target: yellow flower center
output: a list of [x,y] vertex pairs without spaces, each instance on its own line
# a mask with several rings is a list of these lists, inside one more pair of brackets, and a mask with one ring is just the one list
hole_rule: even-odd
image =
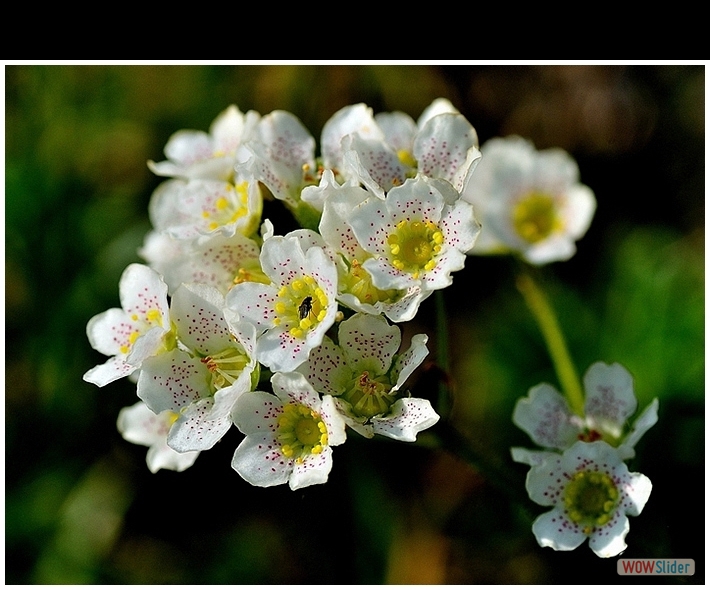
[[349,402],[355,415],[368,419],[374,416],[386,413],[397,397],[391,393],[392,386],[387,376],[371,377],[368,371],[364,371],[355,378],[346,392],[340,397]]
[[581,526],[585,534],[591,534],[595,527],[604,525],[612,519],[619,500],[619,491],[610,476],[601,472],[589,471],[576,472],[565,488],[563,498],[564,504],[570,519]]
[[327,427],[319,414],[303,404],[289,403],[284,408],[282,413],[278,418],[278,427],[277,438],[281,445],[281,451],[286,457],[294,459],[300,463],[311,454],[320,454],[328,443]]
[[234,285],[246,282],[256,282],[266,284],[270,284],[271,282],[270,278],[263,272],[258,258],[243,261],[243,265],[237,271],[233,280]]
[[324,320],[327,313],[328,299],[326,294],[312,276],[307,275],[301,278],[295,279],[289,284],[282,286],[278,293],[278,297],[275,306],[276,317],[273,324],[285,327],[294,338],[304,338],[307,332]]
[[248,182],[242,182],[236,185],[230,183],[226,183],[222,193],[214,202],[210,208],[203,209],[202,216],[205,220],[208,229],[212,231],[220,227],[229,225],[235,223],[241,218],[245,217],[249,214],[248,203]]
[[443,234],[437,225],[430,221],[414,221],[402,220],[396,225],[395,229],[387,238],[390,251],[390,259],[393,266],[399,270],[409,273],[416,279],[420,277],[422,273],[433,270],[436,266],[436,257],[440,252],[444,239]]
[[372,284],[371,275],[364,269],[359,261],[354,259],[351,264],[349,272],[343,279],[343,291],[350,293],[357,297],[361,303],[374,304],[378,302],[394,302],[397,298],[398,294],[397,290],[381,290],[377,288]]
[[512,222],[515,230],[522,239],[532,244],[542,241],[563,227],[563,223],[559,216],[554,198],[548,194],[537,192],[531,192],[516,203],[512,213]]

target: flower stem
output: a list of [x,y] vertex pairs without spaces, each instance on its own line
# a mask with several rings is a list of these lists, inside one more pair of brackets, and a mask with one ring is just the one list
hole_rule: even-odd
[[579,376],[573,364],[563,335],[556,316],[544,293],[529,274],[523,274],[518,277],[517,286],[534,316],[541,331],[554,365],[561,386],[570,404],[571,410],[579,415],[583,415],[584,409],[584,395]]
[[[436,364],[443,374],[449,376],[449,362],[448,345],[449,341],[448,324],[443,293],[439,289],[434,293],[435,303],[436,341]],[[440,380],[439,385],[437,404],[440,413],[446,420],[451,412],[450,392],[444,380]]]

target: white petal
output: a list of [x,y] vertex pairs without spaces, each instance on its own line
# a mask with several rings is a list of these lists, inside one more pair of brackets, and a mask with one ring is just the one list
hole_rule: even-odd
[[232,412],[232,421],[242,433],[246,435],[271,433],[270,436],[275,439],[275,432],[277,428],[277,420],[283,410],[283,404],[275,395],[262,391],[252,391],[240,396],[235,403]]
[[640,473],[628,473],[628,476],[621,484],[624,495],[621,508],[627,515],[636,516],[640,514],[648,500],[652,490],[652,483],[648,477]]
[[613,557],[621,553],[628,546],[625,542],[625,538],[630,529],[629,520],[624,514],[618,514],[612,522],[605,526],[596,528],[590,536],[589,545],[596,555],[603,558]]
[[181,472],[192,466],[199,455],[199,452],[193,452],[179,453],[171,448],[165,443],[152,446],[147,451],[146,461],[149,469],[154,474],[160,469],[164,469]]
[[650,403],[636,419],[631,430],[623,440],[622,444],[617,449],[624,460],[635,457],[635,452],[633,448],[647,430],[657,423],[658,417],[658,399],[656,398]]
[[329,395],[325,395],[322,400],[319,412],[327,427],[328,433],[328,446],[336,446],[342,444],[346,441],[346,437],[345,422],[336,405],[336,398]]
[[470,174],[481,157],[481,153],[478,148],[478,137],[473,127],[461,114],[443,113],[428,119],[416,137],[414,145],[414,155],[418,164],[419,171],[428,176],[449,181],[458,192],[462,191]]
[[520,399],[516,404],[513,415],[513,423],[526,432],[536,444],[548,448],[565,449],[575,442],[580,431],[579,427],[574,425],[571,412],[565,398],[550,385],[543,383],[530,389],[528,397]]
[[633,380],[631,374],[621,365],[617,363],[609,365],[597,361],[590,367],[584,377],[584,386],[586,395],[585,404],[585,413],[587,418],[592,420],[595,425],[603,431],[619,437],[626,421],[636,411],[637,402],[633,389]]
[[340,169],[342,162],[342,155],[341,140],[347,135],[356,132],[365,138],[378,139],[384,139],[384,135],[374,119],[372,109],[364,104],[360,103],[353,105],[349,105],[336,112],[325,124],[322,130],[320,143],[324,166],[329,169]]
[[343,172],[346,176],[355,178],[380,199],[385,199],[385,193],[395,186],[401,185],[405,181],[408,170],[400,161],[397,154],[382,140],[365,139],[356,134],[343,139]]
[[191,350],[199,352],[204,355],[221,351],[231,347],[233,343],[228,326],[223,314],[224,298],[216,288],[202,284],[182,285],[176,290],[171,302],[171,319],[176,324],[179,337],[182,343]]
[[513,461],[531,466],[538,466],[549,460],[554,456],[559,454],[548,451],[531,450],[519,447],[511,448],[511,456]]
[[320,345],[310,352],[307,362],[298,367],[298,371],[302,373],[318,392],[324,394],[337,395],[342,394],[352,378],[352,371],[347,365],[342,349],[333,343],[330,338],[325,337]]
[[415,369],[421,364],[428,354],[428,349],[426,345],[428,341],[428,336],[424,334],[417,334],[412,337],[410,347],[404,352],[398,356],[392,368],[392,375],[395,382],[395,388],[400,389]]
[[130,375],[136,371],[136,367],[126,363],[124,359],[119,357],[112,357],[102,364],[94,367],[88,371],[83,376],[83,380],[98,386],[102,387],[114,381]]
[[384,134],[386,142],[396,151],[404,150],[411,153],[414,139],[418,130],[415,122],[409,115],[402,112],[383,112],[375,115],[375,120]]
[[272,434],[251,434],[244,439],[237,448],[232,460],[232,467],[244,479],[250,484],[261,487],[266,487],[283,484],[287,482],[292,471],[294,462],[283,455],[279,449],[279,446]]
[[130,265],[124,270],[119,283],[119,287],[121,306],[129,315],[138,314],[143,318],[150,311],[159,311],[164,328],[169,328],[168,318],[167,286],[156,271],[145,265],[135,263]]
[[160,442],[164,442],[171,424],[169,412],[156,414],[142,402],[138,402],[133,405],[122,409],[119,413],[117,421],[117,427],[124,439],[132,443],[147,446]]
[[564,515],[561,509],[557,508],[541,515],[533,522],[532,530],[538,542],[541,547],[550,547],[555,550],[560,551],[566,551],[573,550],[581,545],[587,537],[581,529],[569,521]]
[[275,394],[285,403],[295,403],[302,404],[318,412],[321,405],[321,398],[312,386],[301,373],[293,372],[275,373],[271,380]]
[[178,419],[172,427],[167,440],[169,446],[178,452],[203,451],[211,449],[226,433],[232,425],[229,414],[216,420],[208,420],[213,404],[213,398],[200,399],[191,405],[181,413]]
[[139,376],[137,388],[138,397],[144,401],[154,412],[158,413],[167,410],[177,412],[197,400],[210,395],[209,383],[210,379],[209,371],[199,360],[180,350],[176,349],[171,351],[148,359],[144,362]]
[[130,347],[131,343],[129,337],[136,329],[136,324],[124,310],[117,308],[111,308],[92,317],[87,324],[86,331],[90,346],[105,355],[110,356],[122,354],[121,347]]
[[289,479],[289,485],[292,490],[295,490],[312,485],[326,483],[332,467],[332,449],[326,446],[321,453],[308,455],[302,463],[296,462],[293,465],[293,470]]
[[256,357],[259,362],[267,367],[273,372],[287,372],[294,371],[307,360],[311,350],[320,344],[315,342],[311,347],[305,340],[293,336],[281,327],[276,327],[267,331],[258,338],[256,348]]
[[418,433],[438,423],[439,417],[428,400],[416,398],[401,398],[394,403],[385,417],[372,419],[374,432],[399,441],[414,442]]
[[338,331],[338,340],[349,365],[355,374],[365,371],[373,371],[377,375],[384,375],[390,368],[394,355],[398,351],[401,341],[401,334],[399,328],[395,325],[390,325],[384,317],[364,314],[355,314],[340,324]]

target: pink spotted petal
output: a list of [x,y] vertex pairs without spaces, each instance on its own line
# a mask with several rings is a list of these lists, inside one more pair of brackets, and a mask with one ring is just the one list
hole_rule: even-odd
[[528,397],[519,400],[516,404],[513,415],[513,423],[526,432],[536,444],[542,447],[556,449],[565,449],[575,442],[580,431],[580,427],[574,423],[570,409],[564,397],[550,385],[544,383],[530,389]]
[[233,342],[228,325],[223,313],[224,299],[218,290],[207,285],[197,284],[181,285],[176,291],[171,302],[171,318],[177,327],[177,332],[182,343],[191,350],[199,352],[203,356],[221,351],[231,347]]
[[633,389],[633,380],[631,375],[624,367],[617,363],[609,365],[598,362],[590,367],[584,377],[584,383],[586,395],[585,404],[585,415],[590,419],[601,429],[617,437],[621,435],[625,422],[636,411],[637,402]]
[[247,482],[257,487],[268,487],[287,483],[293,469],[294,461],[286,458],[281,452],[277,443],[271,433],[260,434],[256,433],[248,436],[240,443],[236,450],[231,463],[233,469]]
[[276,314],[274,307],[277,297],[277,290],[274,286],[251,282],[236,284],[228,293],[225,299],[225,305],[245,321],[251,322],[256,326],[258,333],[273,327]]
[[338,340],[348,364],[354,373],[358,374],[364,371],[374,371],[375,375],[384,375],[390,368],[394,355],[398,351],[401,341],[401,334],[398,326],[390,325],[384,317],[365,314],[355,314],[340,324],[338,331]]
[[396,153],[383,141],[365,139],[355,134],[343,139],[343,158],[344,172],[346,176],[356,178],[378,198],[385,199],[385,193],[393,187],[404,183],[408,170],[400,161]]
[[401,398],[394,403],[386,417],[377,417],[372,419],[374,432],[399,441],[414,442],[418,433],[438,423],[439,417],[428,400],[415,398]]
[[424,334],[417,334],[412,337],[410,347],[404,352],[398,356],[392,368],[392,379],[395,380],[395,388],[400,390],[413,371],[420,366],[428,354],[428,349],[426,345],[428,340],[428,336]]
[[326,447],[320,453],[308,455],[301,463],[297,462],[293,462],[293,470],[289,478],[289,487],[293,490],[300,489],[312,485],[326,483],[330,472],[332,468],[332,448]]
[[419,167],[419,171],[427,176],[444,179],[451,183],[458,192],[462,191],[477,162],[482,157],[478,147],[478,138],[475,130],[463,115],[448,113],[432,117],[422,127],[415,140],[413,151]]
[[210,395],[209,381],[210,377],[208,369],[197,359],[183,351],[176,349],[171,351],[148,359],[144,362],[139,376],[137,388],[138,397],[142,399],[150,409],[157,413],[167,410],[178,412],[183,408],[200,399]]
[[213,404],[213,399],[207,398],[196,401],[182,412],[170,431],[167,441],[169,446],[178,452],[203,451],[210,449],[221,440],[232,425],[229,415],[215,420],[208,420]]
[[571,522],[565,515],[561,508],[556,508],[541,515],[533,522],[532,531],[541,547],[550,547],[555,550],[560,551],[568,551],[576,549],[585,541],[587,537],[580,527]]
[[137,314],[140,319],[144,319],[146,314],[150,311],[158,310],[165,330],[169,329],[168,318],[167,286],[157,272],[145,265],[133,263],[124,270],[119,283],[119,290],[121,305],[128,315]]
[[322,343],[311,351],[307,361],[298,367],[298,371],[303,374],[316,390],[322,394],[338,395],[343,393],[352,378],[352,370],[348,367],[341,348],[333,343],[330,338],[324,337]]

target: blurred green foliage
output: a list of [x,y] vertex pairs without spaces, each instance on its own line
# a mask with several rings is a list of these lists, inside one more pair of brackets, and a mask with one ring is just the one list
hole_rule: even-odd
[[[114,426],[119,409],[135,402],[135,389],[127,380],[99,389],[82,381],[84,371],[105,360],[88,345],[84,327],[91,316],[118,304],[118,280],[148,231],[147,203],[159,180],[148,172],[146,160],[160,160],[168,137],[180,128],[205,129],[229,103],[265,114],[277,108],[294,112],[317,139],[324,122],[340,107],[362,101],[379,111],[403,110],[416,118],[435,97],[448,97],[475,126],[481,139],[515,133],[531,138],[539,148],[558,146],[571,151],[598,200],[597,215],[575,258],[540,269],[538,275],[555,307],[580,374],[595,360],[623,363],[633,374],[641,408],[658,396],[661,420],[642,440],[632,467],[650,476],[655,488],[643,513],[632,520],[625,557],[696,558],[697,574],[684,582],[704,583],[704,549],[682,523],[704,509],[704,67],[699,65],[637,66],[317,66],[277,65],[193,66],[11,65],[5,67],[5,300],[6,582],[16,584],[293,583],[638,583],[616,575],[616,560],[598,560],[586,546],[567,554],[537,547],[529,520],[543,511],[524,496],[525,468],[510,461],[508,447],[530,443],[509,421],[515,401],[540,381],[557,382],[542,338],[514,283],[520,267],[508,258],[471,258],[443,296],[448,314],[453,404],[450,420],[462,431],[479,464],[474,469],[463,461],[464,449],[437,450],[433,436],[412,445],[352,437],[337,451],[329,483],[299,491],[251,488],[229,468],[239,436],[235,430],[185,473],[148,473],[144,449],[123,441]],[[436,353],[433,297],[404,334],[429,331],[433,359]],[[424,370],[413,390],[433,399],[439,375]],[[278,219],[277,232],[288,232],[288,218]]]

